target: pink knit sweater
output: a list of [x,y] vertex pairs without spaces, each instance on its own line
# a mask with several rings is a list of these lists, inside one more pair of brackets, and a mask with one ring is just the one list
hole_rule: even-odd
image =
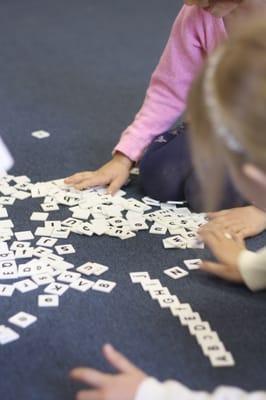
[[195,6],[185,6],[181,10],[175,21],[168,41],[159,63],[152,76],[143,105],[132,123],[122,134],[121,139],[113,151],[119,151],[127,156],[133,161],[138,161],[141,157],[145,149],[151,142],[153,138],[171,128],[181,114],[185,111],[186,103],[186,98],[192,81],[202,64],[206,56],[216,48],[221,42],[227,38],[225,26],[222,18],[216,18],[209,13]]

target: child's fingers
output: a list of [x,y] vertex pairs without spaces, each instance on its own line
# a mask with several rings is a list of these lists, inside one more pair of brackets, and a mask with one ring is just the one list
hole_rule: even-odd
[[83,171],[85,172],[80,172],[66,178],[65,178],[64,182],[67,184],[77,184],[86,178],[88,178],[94,173],[89,171]]
[[113,195],[122,187],[125,181],[124,177],[118,177],[112,181],[107,189],[107,193]]
[[250,223],[242,221],[236,221],[235,224],[233,220],[231,227],[231,231],[236,234],[239,238],[244,239],[255,235],[259,233],[259,231],[253,230],[253,228],[252,223]]
[[110,344],[108,344],[103,347],[103,351],[106,358],[112,366],[114,366],[118,371],[128,373],[135,372],[137,368],[124,356],[119,352],[114,349]]
[[230,234],[235,241],[239,242],[240,238],[242,240],[246,237],[248,236],[248,229],[241,223],[232,221],[232,223],[220,224],[222,225],[217,224],[217,226],[222,235],[223,235],[226,233]]
[[200,232],[200,236],[205,243],[209,246],[211,247],[216,246],[219,241],[220,236],[218,231],[205,229]]
[[78,392],[76,396],[76,400],[103,400],[103,398],[99,390],[84,390],[79,392]]
[[200,268],[205,271],[224,279],[230,279],[230,272],[229,274],[227,267],[222,264],[212,262],[204,261],[200,264]]
[[[220,242],[226,240],[224,239],[230,240],[235,239],[237,232],[243,228],[243,226],[241,225],[237,225],[233,227],[228,227],[228,229],[224,229],[224,227],[219,225],[215,223],[211,223],[206,225],[198,232],[204,241],[206,240],[206,244],[208,240],[215,240]],[[236,240],[239,241],[239,239]]]
[[[217,237],[221,238],[220,239],[220,240],[224,240],[224,238],[230,239],[240,244],[244,244],[243,240],[248,231],[244,225],[240,223],[236,223],[235,225],[229,225],[227,229],[225,227],[218,232],[217,233]],[[228,236],[229,234],[230,236],[230,237]]]
[[92,386],[95,387],[101,387],[106,383],[109,378],[109,375],[105,374],[94,369],[86,368],[75,368],[70,372],[70,376],[71,378],[82,382]]
[[237,230],[234,235],[234,237],[236,241],[241,243],[244,244],[244,239],[249,237],[251,236],[250,233],[249,229],[243,226]]
[[206,225],[214,226],[218,226],[222,229],[228,229],[228,228],[233,226],[236,221],[235,221],[233,217],[233,219],[228,217],[229,216],[223,215],[225,216],[220,216],[210,220]]
[[211,212],[207,213],[207,217],[211,219],[214,219],[219,217],[224,216],[228,214],[229,210],[221,210],[223,211]]
[[243,224],[236,221],[235,223],[233,222],[230,224],[228,224],[228,231],[229,231],[233,234],[240,232],[244,227]]
[[243,283],[243,279],[237,266],[233,267],[234,268],[226,266],[228,265],[223,264],[206,261],[204,261],[200,264],[200,268],[221,278],[235,283]]
[[110,182],[111,178],[103,174],[99,174],[95,173],[90,177],[75,185],[75,188],[79,190],[97,186],[104,186],[108,184]]
[[216,221],[211,221],[204,225],[199,229],[199,233],[201,233],[207,231],[221,231],[225,229],[224,225],[219,222],[215,220]]

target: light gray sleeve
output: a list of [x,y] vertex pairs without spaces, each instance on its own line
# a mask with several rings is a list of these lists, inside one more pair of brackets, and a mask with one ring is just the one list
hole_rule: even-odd
[[238,388],[230,387],[218,387],[213,393],[209,393],[201,391],[193,391],[176,381],[169,381],[162,383],[153,378],[147,378],[140,386],[135,398],[135,400],[226,400],[266,400],[266,391],[260,391],[248,393]]
[[238,261],[239,269],[242,276],[246,284],[252,291],[256,291],[266,289],[266,246],[257,252],[252,252],[247,250],[241,251]]

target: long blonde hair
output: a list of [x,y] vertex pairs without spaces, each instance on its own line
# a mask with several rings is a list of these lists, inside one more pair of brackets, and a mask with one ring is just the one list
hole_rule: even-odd
[[205,207],[208,210],[216,208],[220,201],[227,161],[238,172],[244,162],[249,161],[266,172],[266,17],[262,19],[257,19],[247,24],[211,55],[198,77],[192,85],[188,101],[188,117],[190,124],[190,138],[194,164],[200,180]]

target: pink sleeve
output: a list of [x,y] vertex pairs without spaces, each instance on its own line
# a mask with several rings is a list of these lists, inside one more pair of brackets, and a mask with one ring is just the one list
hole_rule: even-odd
[[151,142],[153,138],[171,128],[184,111],[186,103],[186,99],[191,82],[202,64],[206,51],[206,47],[204,42],[206,34],[205,30],[206,22],[204,19],[213,18],[208,14],[195,7],[184,6],[178,16],[174,24],[167,44],[159,63],[152,76],[150,84],[142,107],[136,116],[133,122],[122,134],[121,138],[114,151],[120,151],[134,161],[138,161],[141,157],[145,149]]

